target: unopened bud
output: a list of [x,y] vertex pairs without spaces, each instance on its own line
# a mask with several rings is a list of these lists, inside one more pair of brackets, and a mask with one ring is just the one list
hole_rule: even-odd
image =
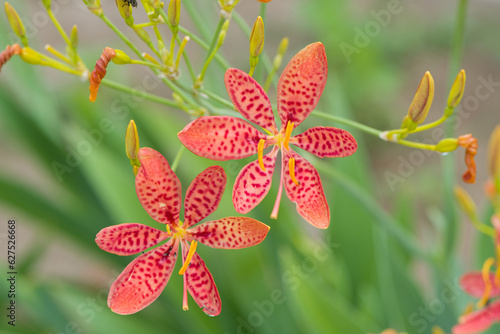
[[91,13],[92,13],[97,16],[101,16],[103,15],[103,11],[100,2],[100,0],[83,0],[83,1]]
[[130,3],[130,1],[120,0],[115,0],[116,5],[119,11],[122,18],[126,19],[132,16],[132,7]]
[[44,7],[48,10],[50,10],[51,2],[51,0],[42,0]]
[[20,55],[21,59],[27,63],[35,65],[40,65],[44,63],[42,59],[40,54],[34,50],[28,47],[24,47],[21,52]]
[[116,54],[115,54],[114,58],[112,58],[113,63],[120,65],[127,64],[131,63],[131,59],[124,51],[116,49],[114,49]]
[[225,20],[225,21],[221,29],[221,31],[219,35],[218,40],[217,47],[221,47],[224,42],[229,25],[230,21],[231,20]]
[[126,151],[127,157],[131,160],[136,160],[139,149],[139,138],[136,125],[134,121],[132,120],[131,120],[128,125],[126,132]]
[[280,67],[284,56],[287,50],[289,41],[287,37],[284,37],[281,41],[278,48],[278,51],[274,59],[273,60],[273,67],[277,69],[278,68]]
[[408,111],[408,115],[415,123],[420,124],[424,122],[427,115],[431,106],[434,96],[434,81],[429,71],[427,71],[424,75],[418,87],[413,100],[410,106]]
[[78,46],[79,39],[78,36],[78,29],[76,25],[74,25],[71,31],[70,40],[71,44],[71,48],[74,50],[77,50]]
[[134,28],[134,30],[139,37],[147,44],[151,42],[151,39],[148,33],[142,28]]
[[401,129],[408,129],[409,131],[413,131],[419,125],[413,121],[408,115],[406,115],[403,120],[401,125]]
[[446,139],[442,139],[436,146],[436,149],[437,151],[442,153],[454,151],[458,146],[458,139],[454,138],[444,138]]
[[497,125],[493,131],[490,138],[489,142],[488,151],[488,166],[491,178],[495,180],[496,179],[500,179],[500,125]]
[[14,33],[21,38],[24,45],[27,45],[27,41],[25,35],[25,28],[23,23],[19,16],[13,7],[7,2],[5,2],[5,9],[6,15]]
[[170,0],[170,3],[169,3],[167,16],[170,23],[172,27],[176,27],[179,26],[181,5],[180,0]]
[[449,108],[455,108],[460,102],[462,98],[464,91],[466,79],[466,75],[464,70],[462,69],[458,74],[451,88],[450,93],[448,97],[447,104]]
[[468,193],[462,188],[458,186],[457,185],[454,189],[455,196],[459,206],[462,210],[467,216],[472,217],[476,215],[476,206],[474,202]]
[[263,49],[264,43],[264,24],[261,16],[258,16],[253,26],[250,36],[250,43],[249,48],[250,56],[253,57],[258,57],[261,53]]

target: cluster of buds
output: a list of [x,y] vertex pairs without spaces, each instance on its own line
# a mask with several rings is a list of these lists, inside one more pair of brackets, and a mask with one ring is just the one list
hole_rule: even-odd
[[432,104],[434,97],[435,84],[432,75],[427,71],[424,75],[417,89],[413,100],[403,121],[400,129],[385,131],[379,136],[384,140],[396,142],[403,145],[430,150],[442,153],[450,152],[455,150],[459,147],[465,148],[465,161],[467,168],[466,172],[462,176],[463,181],[467,183],[474,183],[476,174],[476,165],[474,159],[478,149],[477,140],[470,134],[463,135],[456,138],[445,138],[435,145],[420,144],[404,140],[404,138],[411,134],[431,129],[445,122],[453,113],[454,109],[460,102],[464,93],[466,77],[464,70],[461,70],[456,77],[449,94],[447,101],[447,105],[442,116],[439,120],[423,125],[426,119]]
[[[500,296],[500,193],[498,185],[500,181],[500,124],[492,133],[489,145],[488,163],[490,175],[486,188],[486,192],[492,203],[494,209],[494,213],[491,217],[491,225],[483,223],[480,221],[476,205],[467,192],[458,186],[455,190],[455,194],[460,207],[475,227],[481,232],[491,237],[495,248],[495,256],[487,259],[483,265],[482,271],[466,273],[461,279],[460,283],[464,291],[473,296],[480,299],[477,305],[477,310],[470,309],[459,319],[459,323],[452,330],[453,334],[478,333],[488,329],[493,323],[500,321],[500,299],[491,303],[491,298]],[[493,273],[491,268],[495,265],[496,269]]]

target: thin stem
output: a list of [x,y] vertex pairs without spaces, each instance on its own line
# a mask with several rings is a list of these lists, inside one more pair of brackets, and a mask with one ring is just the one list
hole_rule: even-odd
[[143,97],[143,98],[160,104],[165,105],[172,107],[178,108],[179,106],[175,101],[166,99],[165,98],[142,91],[135,89],[129,87],[113,81],[106,79],[101,80],[101,84],[127,93],[133,95]]
[[326,119],[350,126],[367,133],[378,137],[383,133],[383,131],[376,129],[360,123],[340,117],[328,114],[325,113],[317,110],[315,110],[310,114],[312,115]]
[[198,77],[198,81],[203,81],[204,76],[209,65],[212,60],[216,54],[219,47],[218,43],[220,34],[222,30],[222,28],[226,20],[222,16],[219,21],[211,43],[208,50],[204,65]]
[[234,106],[233,106],[232,102],[229,101],[219,96],[214,93],[204,89],[201,89],[200,92],[201,93],[206,95],[212,99],[216,101],[229,108],[234,110]]
[[438,126],[446,121],[448,117],[443,115],[441,118],[431,123],[421,126],[418,127],[414,130],[409,132],[411,135],[411,133],[415,133],[427,130],[435,127]]
[[153,63],[149,61],[136,60],[132,60],[131,59],[130,64],[145,65],[145,66],[159,68],[157,69],[163,70],[163,66],[162,66],[158,64]]
[[65,41],[68,46],[71,47],[71,45],[72,45],[70,40],[66,34],[64,30],[57,19],[54,15],[51,9],[47,9],[47,12],[53,23],[60,34]]
[[173,163],[171,165],[171,170],[175,172],[180,162],[182,156],[185,151],[185,146],[183,145],[181,145],[180,149],[179,149],[177,154],[175,158],[174,159]]
[[436,145],[433,145],[420,143],[404,140],[397,140],[397,144],[398,143],[402,145],[419,149],[434,151],[436,150]]

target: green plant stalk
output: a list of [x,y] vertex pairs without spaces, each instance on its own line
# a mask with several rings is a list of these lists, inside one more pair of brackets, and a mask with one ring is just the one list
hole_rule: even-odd
[[184,145],[181,145],[171,166],[172,171],[174,171],[175,172],[180,162],[182,156],[185,151],[186,150]]
[[315,110],[310,114],[324,119],[325,119],[334,121],[342,124],[347,125],[362,131],[380,138],[380,135],[384,132],[382,131],[363,124],[350,120],[340,117],[332,115],[316,110]]
[[72,45],[70,40],[66,34],[64,30],[57,19],[53,13],[51,9],[47,9],[47,12],[54,25],[62,37],[65,41],[68,46],[71,47],[71,45]]
[[203,18],[204,17],[198,14],[200,13],[199,9],[194,6],[191,0],[183,0],[182,4],[195,26],[198,31],[202,36],[202,37],[205,41],[209,40],[211,36],[210,36],[209,32],[210,30],[208,26]]
[[225,19],[221,17],[216,28],[216,30],[213,36],[213,38],[209,47],[207,51],[207,55],[204,64],[200,73],[198,76],[198,81],[202,81],[210,63],[216,54],[219,47],[218,46],[219,35],[226,20]]
[[176,101],[171,100],[152,94],[142,91],[135,89],[129,87],[113,81],[106,79],[101,80],[101,84],[123,92],[127,93],[131,95],[140,96],[146,99],[166,106],[178,108],[179,106]]
[[[446,229],[444,244],[444,257],[446,262],[450,258],[456,243],[458,231],[458,219],[454,201],[454,196],[453,191],[456,172],[453,159],[444,159],[442,170],[443,168],[444,198],[445,200],[444,211],[449,220]],[[456,20],[449,71],[449,85],[450,89],[459,68],[463,52],[465,24],[468,0],[459,0],[456,16]],[[453,133],[452,122],[449,122],[445,128],[446,137],[453,137]]]

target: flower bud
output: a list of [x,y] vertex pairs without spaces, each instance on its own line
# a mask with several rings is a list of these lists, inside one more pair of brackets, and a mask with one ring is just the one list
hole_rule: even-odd
[[218,41],[217,45],[218,49],[224,42],[229,25],[230,21],[230,20],[226,19],[221,29],[220,33],[218,37]]
[[413,100],[410,106],[408,111],[408,115],[415,123],[420,124],[424,122],[432,103],[434,95],[434,81],[429,71],[427,71],[424,75],[418,87]]
[[6,15],[14,33],[21,38],[23,45],[27,46],[27,40],[25,34],[25,28],[23,23],[19,16],[13,7],[7,2],[5,2],[5,9]]
[[454,186],[454,191],[457,202],[459,206],[462,210],[468,217],[472,217],[476,215],[476,210],[477,212],[476,206],[474,202],[468,193],[462,188],[458,186],[456,186],[455,188]]
[[115,54],[114,58],[112,58],[113,63],[120,65],[127,64],[131,63],[131,59],[124,51],[116,49],[114,49],[116,54]]
[[148,33],[142,28],[134,28],[134,30],[139,37],[147,44],[151,42],[151,39]]
[[442,139],[436,146],[436,151],[443,153],[448,152],[454,151],[458,146],[458,139],[454,138],[444,138],[446,139]]
[[466,79],[466,75],[464,70],[462,69],[458,74],[451,88],[449,96],[448,95],[447,106],[450,108],[455,108],[460,102],[462,98],[464,91]]
[[180,0],[170,0],[169,6],[168,7],[168,11],[167,15],[169,22],[172,27],[176,27],[179,26],[181,5]]
[[256,0],[262,3],[267,3],[271,1],[272,0]]
[[101,16],[103,15],[103,11],[100,2],[100,0],[83,0],[84,4],[86,5],[90,12],[97,16]]
[[50,10],[51,2],[51,0],[42,0],[44,7],[48,10]]
[[77,50],[78,46],[79,39],[78,36],[78,29],[76,25],[74,25],[71,31],[70,40],[71,44],[71,48],[74,50]]
[[261,16],[258,16],[253,26],[250,36],[250,44],[249,48],[250,56],[253,57],[257,57],[261,54],[264,44],[264,24]]
[[136,125],[134,121],[132,119],[127,126],[126,135],[126,144],[126,151],[127,157],[131,160],[133,160],[137,159],[137,155],[139,150],[139,138]]
[[116,5],[119,11],[122,18],[126,19],[132,16],[132,7],[128,1],[127,2],[124,0],[115,0]]
[[419,125],[413,121],[408,115],[406,115],[403,120],[401,125],[401,129],[407,129],[410,131],[414,130]]
[[23,47],[20,54],[21,59],[27,63],[35,65],[42,65],[44,62],[40,54],[34,50],[28,47]]
[[493,131],[490,138],[489,142],[488,151],[488,166],[490,175],[492,179],[500,179],[500,125],[497,125]]

